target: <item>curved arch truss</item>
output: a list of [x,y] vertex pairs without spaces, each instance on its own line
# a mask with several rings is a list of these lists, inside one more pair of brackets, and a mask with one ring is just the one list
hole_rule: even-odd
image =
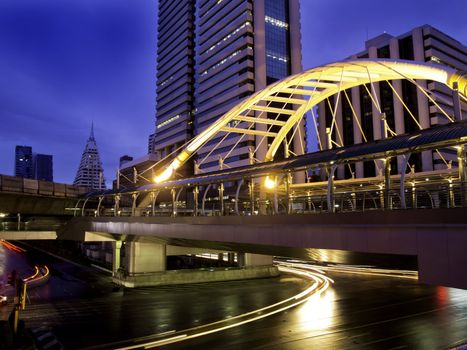
[[222,142],[228,134],[238,134],[240,139],[253,135],[256,139],[256,144],[260,140],[269,139],[264,144],[265,152],[258,158],[257,148],[250,157],[265,162],[273,160],[276,153],[288,135],[296,132],[306,112],[310,111],[317,104],[331,96],[356,86],[378,82],[402,79],[414,82],[419,79],[439,82],[459,91],[459,95],[466,101],[467,89],[467,74],[450,68],[438,65],[401,60],[361,59],[333,63],[308,70],[296,75],[290,76],[269,86],[246,99],[241,102],[187,143],[185,147],[155,178],[155,182],[163,182],[169,179],[175,171],[209,142],[220,138]]

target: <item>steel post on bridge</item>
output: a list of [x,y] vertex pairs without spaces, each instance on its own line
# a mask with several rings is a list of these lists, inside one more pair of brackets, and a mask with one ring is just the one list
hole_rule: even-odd
[[328,173],[327,197],[327,203],[328,209],[327,207],[328,212],[333,213],[334,213],[336,208],[335,207],[334,186],[334,175],[337,168],[337,165],[333,165],[327,169]]
[[389,210],[393,209],[392,208],[392,200],[390,195],[391,181],[391,177],[390,179],[391,173],[391,163],[390,165],[391,158],[389,157],[384,159],[384,209]]
[[464,208],[465,207],[467,203],[466,192],[467,188],[466,187],[467,174],[466,163],[465,164],[466,158],[465,149],[464,145],[459,145],[461,146],[457,146],[457,150],[458,170],[458,174],[460,183],[461,197],[461,204]]

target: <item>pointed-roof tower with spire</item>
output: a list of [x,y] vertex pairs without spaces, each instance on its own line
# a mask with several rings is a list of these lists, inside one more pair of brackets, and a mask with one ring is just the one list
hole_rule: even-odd
[[85,187],[92,189],[102,190],[106,188],[103,173],[103,169],[94,135],[93,122],[91,126],[91,131],[84,150],[82,156],[80,164],[74,180],[74,185]]

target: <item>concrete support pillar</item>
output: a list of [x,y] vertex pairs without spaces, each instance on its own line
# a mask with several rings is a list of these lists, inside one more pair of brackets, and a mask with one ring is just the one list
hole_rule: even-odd
[[113,261],[112,268],[113,276],[116,276],[119,269],[121,265],[121,261],[120,256],[121,258],[121,253],[122,241],[114,241],[113,243],[112,241],[113,255]]
[[138,273],[160,272],[166,270],[166,245],[154,243],[130,242],[125,245],[126,261],[126,268],[129,275],[140,274]]
[[272,265],[273,263],[273,256],[259,254],[243,253],[238,253],[237,258],[238,256],[238,265],[242,267],[263,266]]

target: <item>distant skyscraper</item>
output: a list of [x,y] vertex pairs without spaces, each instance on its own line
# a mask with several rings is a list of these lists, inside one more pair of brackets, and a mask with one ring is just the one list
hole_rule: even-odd
[[[161,158],[174,151],[188,140],[202,131],[243,99],[264,88],[271,83],[302,70],[301,57],[299,0],[197,0],[159,0],[158,42],[157,111],[154,141],[149,148]],[[219,139],[210,141],[199,153],[197,158],[206,160],[198,167],[202,173],[218,169],[220,156],[229,167],[245,165],[250,162],[249,153],[258,147],[259,138],[251,134],[239,141],[236,150],[227,156],[226,148],[236,144],[240,136],[232,133],[218,150],[209,153]],[[294,153],[299,154],[304,151],[296,149],[301,142],[294,143]],[[256,158],[261,158],[261,152],[265,152],[259,147]],[[268,113],[267,118],[276,118],[276,114]],[[306,134],[302,128],[302,138]]]
[[53,182],[53,159],[52,155],[38,154],[34,154],[33,160],[34,166],[34,178],[38,180],[43,180]]
[[102,190],[106,188],[102,165],[99,154],[96,142],[94,135],[93,127],[92,125],[90,136],[87,142],[84,150],[82,156],[80,164],[74,181],[74,185],[85,187],[93,189]]
[[32,147],[28,146],[21,146],[17,145],[15,149],[15,176],[27,178],[34,178],[33,158],[32,151]]
[[[366,41],[364,51],[354,54],[351,58],[378,58],[411,60],[445,65],[461,71],[467,71],[467,46],[429,25],[423,25],[396,37],[386,33]],[[446,123],[446,119],[424,93],[408,80],[395,80],[392,87],[388,82],[374,83],[374,93],[390,128],[397,134],[411,133],[419,129]],[[335,113],[337,125],[342,125],[342,139],[344,146],[363,142],[361,128],[368,141],[381,139],[382,135],[380,114],[367,89],[364,85],[350,89],[349,99],[340,97]],[[435,150],[412,154],[409,163],[415,167],[415,171],[426,171],[446,169],[446,162],[452,161],[452,165],[457,166],[457,152],[452,149],[440,149],[438,154]],[[449,112],[453,112],[452,93],[445,85],[430,81],[419,81],[419,84],[433,95],[439,105]],[[319,134],[321,140],[326,140],[326,127],[330,127],[332,120],[331,106],[335,104],[335,96],[330,96],[329,103],[325,100],[319,104]],[[351,164],[353,175],[359,178],[377,176],[378,172],[373,161]],[[403,171],[403,158],[392,158],[391,170],[394,174]],[[337,178],[350,178],[352,175],[349,167],[342,167],[338,168]],[[467,107],[464,103],[463,110],[467,114]],[[337,142],[337,135],[333,135],[333,140]],[[401,96],[403,103],[396,96]]]
[[49,181],[53,181],[53,159],[52,155],[38,154],[32,152],[32,146],[16,146],[15,153],[15,176],[33,179]]

